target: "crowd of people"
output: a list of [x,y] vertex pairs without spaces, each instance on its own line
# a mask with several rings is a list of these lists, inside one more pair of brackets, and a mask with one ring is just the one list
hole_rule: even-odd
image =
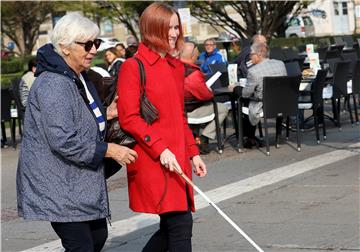
[[[133,36],[127,37],[126,46],[122,43],[106,49],[104,54],[105,68],[90,66],[102,41],[98,39],[99,29],[92,21],[76,13],[65,14],[55,25],[50,43],[38,49],[36,60],[29,61],[29,71],[22,77],[21,98],[26,110],[24,121],[24,131],[17,173],[17,194],[19,215],[28,220],[48,220],[67,251],[100,251],[104,246],[108,233],[106,219],[110,218],[109,203],[105,176],[108,165],[107,160],[111,159],[121,166],[126,166],[127,172],[130,209],[136,212],[156,214],[160,217],[159,229],[145,245],[143,251],[191,251],[192,215],[195,209],[193,188],[179,175],[184,174],[192,179],[192,172],[203,178],[208,172],[200,155],[209,153],[208,144],[216,135],[214,120],[206,124],[200,134],[200,143],[196,142],[187,122],[187,117],[202,117],[215,113],[211,101],[215,94],[206,84],[207,77],[212,74],[209,68],[210,64],[228,62],[218,50],[214,39],[207,39],[204,43],[205,52],[200,53],[196,43],[184,40],[180,18],[175,8],[165,3],[153,3],[142,12],[139,23],[141,38],[140,42]],[[261,36],[255,36],[251,47],[242,50],[236,61],[243,76],[247,77],[249,85],[242,90],[244,97],[260,96],[262,79],[265,74],[284,75],[284,67],[279,62],[267,59],[266,39]],[[132,148],[106,141],[107,122],[117,117],[121,128],[133,137],[137,144]],[[254,138],[253,129],[257,122],[260,105],[250,103],[248,139]],[[112,96],[105,106],[104,99],[110,94],[103,94],[99,89],[105,80],[110,81]],[[225,121],[229,110],[222,102],[217,103],[220,125]],[[156,111],[157,117],[150,122],[145,119],[144,110]],[[185,103],[199,101],[190,105]]]

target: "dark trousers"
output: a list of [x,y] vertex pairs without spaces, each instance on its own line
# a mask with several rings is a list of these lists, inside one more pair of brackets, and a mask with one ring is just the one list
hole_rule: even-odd
[[192,247],[191,243],[193,220],[191,210],[186,212],[173,212],[162,214],[160,216],[160,229],[153,235],[145,246],[142,251],[145,252],[167,252],[165,251],[174,252],[192,252]]
[[107,238],[108,234],[106,219],[102,219],[90,221],[80,222],[69,222],[65,223],[55,222],[51,222],[51,226],[60,238],[63,246],[65,248],[65,252],[99,252],[103,247]]

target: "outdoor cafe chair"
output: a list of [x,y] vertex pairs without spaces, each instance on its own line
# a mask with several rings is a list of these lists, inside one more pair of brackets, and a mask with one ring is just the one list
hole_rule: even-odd
[[326,140],[326,134],[325,121],[323,115],[323,100],[322,96],[326,78],[327,70],[318,70],[315,80],[312,82],[310,91],[302,91],[301,94],[310,94],[311,100],[306,102],[299,102],[298,107],[301,111],[312,109],[313,114],[302,122],[303,124],[311,118],[315,119],[314,120],[314,124],[316,135],[317,143],[320,144],[319,129],[319,124],[322,124],[323,134],[323,139]]
[[[344,98],[349,97],[348,94],[347,89],[348,73],[350,64],[349,60],[345,62],[341,61],[336,63],[334,68],[333,77],[331,81],[332,88],[332,92],[328,93],[330,94],[326,96],[322,95],[324,99],[331,99],[332,102],[333,118],[326,116],[326,118],[328,118],[332,120],[338,127],[340,132],[342,129],[341,130],[340,115],[340,100],[343,96]],[[348,108],[350,116],[351,121],[353,121],[352,116],[350,103],[348,103]]]
[[[352,88],[350,94],[348,95],[353,97],[354,115],[355,113],[356,123],[357,124],[359,124],[358,112],[357,108],[357,104],[356,95],[358,95],[358,99],[360,99],[360,60],[358,59],[355,63],[353,67],[353,71],[351,83],[352,84]],[[349,98],[349,102],[350,104],[350,100]]]
[[[274,118],[295,116],[297,125],[297,151],[301,150],[299,122],[299,112],[298,107],[299,87],[302,76],[277,76],[275,77],[264,77],[263,82],[263,99],[257,101],[262,101],[263,105],[263,112],[262,116],[263,120],[263,125],[265,132],[266,155],[270,155],[269,139],[268,128],[269,128],[268,119]],[[243,109],[238,109],[239,119],[239,128],[238,130],[239,134],[238,145],[240,149],[242,146],[242,132],[241,113],[243,113]],[[279,147],[279,140],[281,125],[276,125],[276,147]],[[289,126],[287,123],[287,134],[288,136]],[[238,99],[238,104],[241,104],[241,98]]]

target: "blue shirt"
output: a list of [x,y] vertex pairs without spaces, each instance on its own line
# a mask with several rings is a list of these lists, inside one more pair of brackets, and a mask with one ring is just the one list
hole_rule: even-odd
[[211,72],[209,68],[210,63],[211,64],[220,63],[226,63],[226,61],[222,54],[221,54],[217,48],[215,48],[213,52],[211,54],[207,54],[207,52],[205,52],[201,53],[198,59],[199,61],[203,62],[200,67],[202,72],[206,74],[210,74]]

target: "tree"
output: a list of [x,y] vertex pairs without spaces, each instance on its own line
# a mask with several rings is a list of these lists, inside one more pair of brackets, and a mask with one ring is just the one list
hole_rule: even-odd
[[148,5],[152,4],[152,1],[98,1],[97,3],[101,10],[106,10],[107,16],[110,19],[124,24],[134,37],[135,36],[139,42],[139,39],[136,30],[138,30],[139,19],[142,13]]
[[53,10],[54,5],[50,2],[46,2],[38,1],[35,2],[31,1],[21,2],[16,1],[12,2],[1,2],[1,27],[2,33],[8,36],[17,46],[19,50],[21,55],[30,55],[34,46],[39,35],[39,31],[40,25],[49,19],[51,15],[50,14]]
[[[221,27],[237,37],[246,38],[251,38],[255,33],[260,33],[268,37],[283,35],[286,28],[285,22],[288,14],[297,15],[301,9],[308,5],[308,1],[223,1],[208,1],[197,1],[189,2],[189,6],[191,10],[192,15],[200,21],[209,24],[217,30]],[[240,23],[229,15],[229,8],[234,10],[240,15],[244,22]]]

